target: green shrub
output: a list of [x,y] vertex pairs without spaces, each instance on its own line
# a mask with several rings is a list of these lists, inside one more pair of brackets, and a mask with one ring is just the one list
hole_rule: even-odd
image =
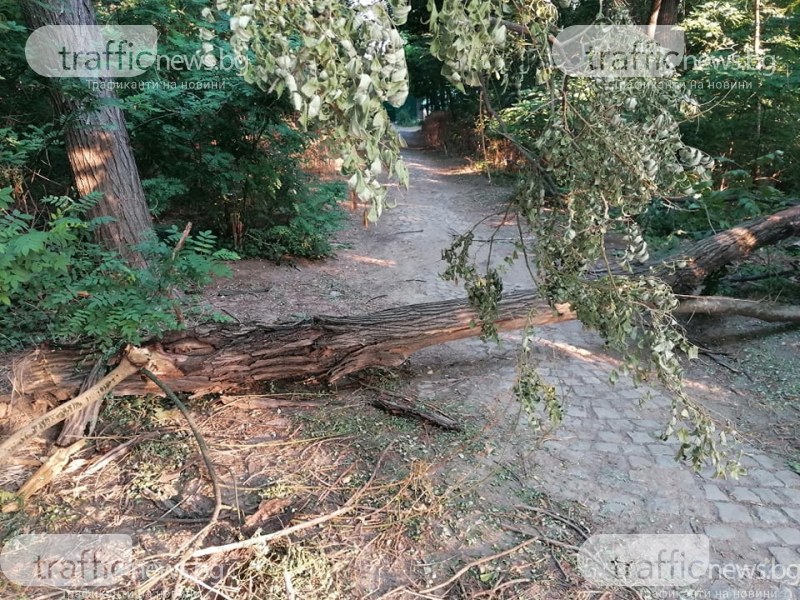
[[0,190],[0,350],[48,341],[58,344],[81,344],[102,352],[111,352],[126,344],[140,344],[145,340],[184,326],[182,315],[190,315],[204,310],[195,291],[214,277],[228,272],[221,260],[237,258],[232,252],[214,250],[216,239],[210,232],[201,232],[187,239],[182,249],[175,250],[181,232],[171,227],[164,240],[153,238],[138,248],[149,265],[145,268],[132,268],[118,253],[106,250],[91,239],[93,230],[108,218],[87,219],[85,214],[95,201],[87,199],[75,200],[65,197],[49,197],[43,201],[50,210],[41,220],[12,208],[11,190]]
[[[289,103],[250,85],[234,70],[194,68],[150,69],[118,92],[148,204],[152,213],[164,221],[187,220],[213,231],[225,245],[253,256],[275,257],[287,253],[316,258],[330,252],[330,243],[322,238],[334,229],[327,224],[335,220],[329,205],[318,219],[314,208],[321,206],[314,190],[320,182],[301,171],[300,158],[315,135],[299,131],[292,121],[296,117]],[[60,85],[65,95],[86,95],[79,83],[41,79],[28,68],[23,51],[28,33],[17,3],[0,2],[0,114],[9,117],[0,129],[0,187],[14,186],[16,198],[33,199],[32,206],[46,196],[70,194],[72,179],[62,141],[63,120],[53,114],[46,86]],[[125,25],[152,24],[159,30],[159,55],[195,57],[200,44],[199,27],[216,29],[218,52],[230,59],[230,25],[224,18],[212,25],[201,17],[207,0],[139,0],[121,3],[102,0],[94,2],[99,22]]]
[[320,258],[330,255],[332,251],[330,240],[331,234],[340,228],[345,215],[338,203],[346,196],[346,185],[342,182],[327,182],[308,188],[304,187],[297,191],[298,201],[269,207],[270,211],[264,220],[265,224],[262,228],[251,226],[245,236],[242,250],[245,255],[256,256],[277,260],[286,255],[313,258]]

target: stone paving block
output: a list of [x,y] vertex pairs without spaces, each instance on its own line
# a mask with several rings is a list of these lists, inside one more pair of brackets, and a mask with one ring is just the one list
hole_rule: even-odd
[[567,447],[573,451],[586,452],[590,450],[591,444],[588,440],[574,440],[567,442]]
[[749,471],[755,468],[759,468],[760,467],[759,463],[752,457],[746,455],[741,457],[740,461],[740,465],[745,468]]
[[706,525],[704,532],[709,538],[712,542],[716,540],[724,540],[735,539],[738,535],[738,531],[735,529],[729,526],[717,524]]
[[629,432],[627,435],[633,443],[637,444],[646,445],[655,441],[655,436],[649,433],[643,432]]
[[569,418],[586,418],[588,415],[587,409],[583,407],[575,406],[568,406],[565,411],[566,416]]
[[646,500],[645,504],[649,512],[665,514],[681,514],[682,512],[680,508],[672,498],[652,497]]
[[[702,522],[710,522],[716,520],[716,513],[714,505],[711,503],[699,501],[701,502],[691,502],[682,506],[680,513],[683,516],[688,515]],[[687,532],[692,534],[692,531]]]
[[703,487],[705,494],[706,499],[714,501],[721,501],[725,502],[729,500],[726,494],[715,485],[711,484],[705,484]]
[[773,530],[778,537],[785,543],[791,545],[800,546],[800,529],[782,527],[778,527]]
[[560,449],[557,455],[556,454],[557,458],[572,465],[579,465],[584,458],[585,458],[586,452],[579,451],[572,449]]
[[645,483],[650,490],[652,495],[661,494],[668,492],[679,499],[688,500],[702,499],[703,495],[697,486],[690,472],[682,469],[674,463],[666,467],[658,466],[651,464],[641,468],[631,469],[628,475],[632,481]]
[[796,488],[800,487],[800,476],[793,472],[786,470],[782,471],[777,471],[774,473],[775,477],[782,481],[787,487],[792,487]]
[[769,530],[757,528],[747,528],[747,534],[751,541],[759,545],[765,545],[778,543],[779,541],[776,535]]
[[773,459],[765,454],[761,453],[753,453],[748,456],[756,463],[762,467],[771,471],[777,470],[779,466]]
[[620,453],[627,455],[643,455],[643,449],[641,445],[632,444],[631,442],[626,441],[620,445]]
[[606,425],[608,429],[613,431],[620,432],[626,432],[630,427],[629,422],[625,419],[610,419],[606,421]]
[[773,525],[780,524],[784,524],[788,522],[788,519],[784,513],[777,509],[760,506],[754,508],[754,514],[757,520],[764,524]]
[[599,431],[598,434],[598,439],[604,442],[610,442],[619,444],[629,441],[621,434],[616,432],[610,431]]
[[586,440],[594,440],[597,433],[587,426],[582,427],[577,425],[575,426],[571,426],[568,428],[563,428],[565,433],[569,432],[569,434],[579,439]]
[[573,395],[582,398],[597,398],[598,394],[597,390],[592,387],[588,386],[577,386],[573,388]]
[[716,469],[712,466],[702,467],[699,472],[695,473],[698,478],[702,480],[709,481],[719,481],[719,478],[716,477]]
[[716,502],[715,504],[721,521],[725,523],[739,523],[752,524],[753,520],[748,509],[738,504],[726,502]]
[[748,472],[747,479],[758,484],[759,487],[785,487],[785,483],[773,474],[759,467]]
[[644,398],[646,394],[646,390],[640,389],[627,389],[625,390],[621,390],[618,392],[618,396],[623,399],[631,401],[638,401]]
[[597,417],[601,419],[608,419],[621,420],[621,414],[617,411],[613,409],[609,408],[595,407],[592,408]]
[[797,552],[790,548],[779,546],[768,547],[770,552],[778,564],[787,566],[797,564],[800,560],[800,556]]
[[621,446],[620,444],[605,442],[596,442],[592,444],[592,448],[594,451],[615,454],[621,454]]
[[656,465],[666,467],[672,466],[674,467],[678,467],[681,465],[675,460],[674,456],[656,456],[652,458]]
[[800,491],[790,488],[784,488],[776,491],[783,495],[785,499],[784,504],[794,507],[800,507]]
[[758,496],[749,489],[745,487],[736,487],[729,491],[731,497],[735,500],[740,502],[744,502],[754,504],[760,504],[761,500]]
[[800,524],[800,509],[791,507],[782,507],[783,512],[787,514],[792,520],[799,524]]
[[628,456],[628,461],[632,469],[638,469],[647,468],[651,467],[654,463],[651,457],[647,457],[636,455]]
[[670,445],[666,443],[653,443],[647,445],[648,450],[655,456],[667,456],[674,457],[677,451]]
[[775,490],[767,488],[751,488],[751,491],[757,495],[758,495],[762,502],[768,504],[784,504],[784,500],[782,496]]

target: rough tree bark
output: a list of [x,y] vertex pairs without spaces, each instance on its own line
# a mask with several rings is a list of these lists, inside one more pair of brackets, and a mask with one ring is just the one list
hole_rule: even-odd
[[676,25],[678,21],[679,0],[652,0],[649,11],[646,25],[648,26],[647,35],[654,38],[656,25]]
[[[413,353],[425,347],[479,335],[481,329],[474,324],[478,317],[466,300],[452,300],[392,308],[363,316],[347,317],[315,317],[296,323],[270,326],[256,325],[210,325],[168,335],[161,342],[148,345],[152,360],[151,370],[175,391],[199,394],[248,389],[264,381],[289,380],[325,380],[334,382],[347,375],[369,367],[398,367]],[[41,348],[14,366],[16,390],[25,395],[41,397],[51,394],[59,401],[71,397],[81,384],[84,375],[74,370],[81,351],[68,349],[52,350]],[[567,310],[559,315],[532,291],[507,294],[499,305],[498,330],[522,329],[530,316],[532,325],[540,325],[574,319],[575,315]],[[160,393],[153,384],[143,379],[130,379],[116,387],[115,394]]]
[[656,25],[658,25],[658,21],[661,8],[662,0],[652,0],[646,24],[647,26],[647,35],[651,38],[655,38]]
[[679,0],[661,0],[657,24],[660,25],[673,25],[677,24],[678,20]]
[[[796,205],[771,215],[747,222],[699,241],[664,261],[662,265],[655,268],[655,273],[670,284],[676,293],[699,293],[698,289],[709,276],[715,273],[728,264],[745,258],[761,247],[772,245],[790,237],[800,235],[800,205]],[[686,262],[685,266],[676,268],[674,264],[678,262]]]
[[[100,198],[90,216],[113,216],[116,222],[101,225],[97,231],[98,240],[108,248],[119,250],[133,262],[141,264],[141,258],[130,251],[130,247],[142,241],[152,230],[152,222],[132,150],[123,113],[113,101],[117,95],[110,89],[93,90],[87,87],[87,93],[93,95],[92,102],[98,108],[85,110],[85,101],[62,94],[57,79],[51,87],[54,105],[58,113],[70,119],[65,134],[65,145],[76,188],[80,195],[85,196],[94,192],[100,192]],[[57,2],[23,0],[21,4],[28,27],[34,29],[47,25],[97,25],[91,0],[61,0]]]

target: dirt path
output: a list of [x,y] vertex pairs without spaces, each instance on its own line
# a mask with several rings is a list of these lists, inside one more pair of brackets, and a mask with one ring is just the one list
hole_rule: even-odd
[[[566,406],[565,423],[547,434],[526,427],[511,393],[516,367],[517,334],[507,334],[501,347],[470,340],[427,349],[411,358],[409,368],[415,393],[447,407],[463,419],[483,424],[483,446],[472,456],[446,465],[452,485],[476,485],[488,504],[506,505],[523,490],[538,489],[557,500],[580,503],[587,507],[602,533],[701,533],[709,536],[715,561],[744,568],[760,565],[800,568],[800,477],[782,461],[748,445],[743,462],[752,473],[738,481],[717,481],[674,462],[676,443],[662,443],[656,438],[667,418],[669,400],[657,389],[635,389],[624,380],[612,387],[607,380],[615,361],[603,352],[602,340],[575,322],[542,329],[535,356],[544,375],[557,386]],[[459,233],[488,216],[475,237],[484,239],[491,227],[500,224],[498,251],[517,234],[514,222],[500,223],[509,190],[491,185],[485,178],[470,172],[462,163],[412,145],[406,152],[412,185],[408,191],[396,189],[390,192],[399,205],[368,230],[358,225],[359,215],[352,215],[353,226],[342,233],[336,258],[318,264],[299,261],[294,265],[268,266],[259,261],[243,261],[234,267],[235,279],[222,283],[213,302],[241,320],[273,321],[306,314],[352,314],[394,305],[458,297],[462,290],[437,277],[443,268],[440,251]],[[732,589],[775,594],[749,597],[790,598],[799,582],[757,580],[734,576],[731,580],[703,581],[697,588],[714,590],[713,598],[733,598]],[[724,403],[732,394],[711,379],[689,381],[691,392]],[[521,263],[506,274],[506,288],[529,287],[531,281]],[[648,394],[652,397],[641,408],[638,402]]]

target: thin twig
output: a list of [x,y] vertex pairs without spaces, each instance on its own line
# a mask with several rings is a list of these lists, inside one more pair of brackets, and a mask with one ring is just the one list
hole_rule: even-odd
[[[211,480],[215,499],[215,505],[214,510],[205,527],[186,543],[180,550],[180,558],[174,568],[180,574],[183,565],[191,558],[193,549],[202,543],[218,521],[219,515],[222,509],[222,500],[221,489],[216,471],[210,458],[210,452],[206,443],[187,407],[168,386],[154,374],[146,368],[142,368],[141,373],[153,382],[165,393],[181,412],[188,424],[194,436]],[[161,575],[152,579],[138,589],[138,593],[142,595],[157,584],[165,576],[168,571],[164,571]],[[173,598],[177,595],[179,578],[173,591]]]
[[80,474],[80,478],[93,475],[104,468],[108,464],[113,461],[117,460],[129,452],[133,446],[147,440],[157,436],[157,432],[147,432],[133,437],[113,448],[105,454],[93,464],[86,469],[86,471]]
[[534,537],[523,542],[507,550],[491,555],[479,558],[467,564],[456,572],[451,578],[437,585],[421,591],[420,594],[428,594],[447,586],[455,582],[463,575],[471,569],[481,565],[514,553],[535,542],[540,541]]
[[234,600],[233,598],[225,594],[219,590],[207,584],[201,580],[195,577],[188,573],[183,569],[179,566],[174,567],[178,573],[182,576],[196,584],[201,587],[213,593],[214,597],[218,596],[227,600]]
[[540,534],[537,527],[537,534],[511,525],[503,524],[503,528],[524,535],[534,535],[535,537],[527,541],[540,541],[547,544],[564,549],[571,550],[576,552],[580,550],[578,546],[550,538]]
[[514,508],[516,508],[538,513],[554,519],[568,526],[581,535],[584,539],[588,539],[589,533],[579,524],[573,520],[552,511],[542,508],[525,505],[519,505]]
[[212,484],[215,501],[215,508],[209,520],[211,525],[217,521],[222,508],[222,497],[220,483],[214,467],[210,457],[210,451],[201,432],[186,406],[169,387],[147,368],[141,368],[142,374],[155,383],[170,399],[180,411],[186,420],[195,438]]
[[702,348],[698,348],[698,353],[702,354],[710,359],[717,364],[727,369],[733,373],[739,375],[743,375],[752,382],[754,381],[751,375],[746,371],[736,368],[726,361],[719,357],[718,353]]
[[[174,262],[186,243],[192,228],[192,223],[188,221],[172,253],[172,261]],[[179,304],[175,304],[173,308],[177,321],[181,326],[185,326],[185,318]],[[172,288],[169,292],[169,295],[174,298],[178,296],[179,292],[176,288]]]
[[172,257],[173,262],[177,257],[180,252],[183,248],[190,233],[192,228],[192,223],[188,221],[185,227],[178,242],[173,250]]
[[760,281],[764,279],[784,277],[791,275],[798,274],[798,268],[794,268],[781,271],[765,273],[755,275],[730,278],[727,281],[734,283],[740,283]]

